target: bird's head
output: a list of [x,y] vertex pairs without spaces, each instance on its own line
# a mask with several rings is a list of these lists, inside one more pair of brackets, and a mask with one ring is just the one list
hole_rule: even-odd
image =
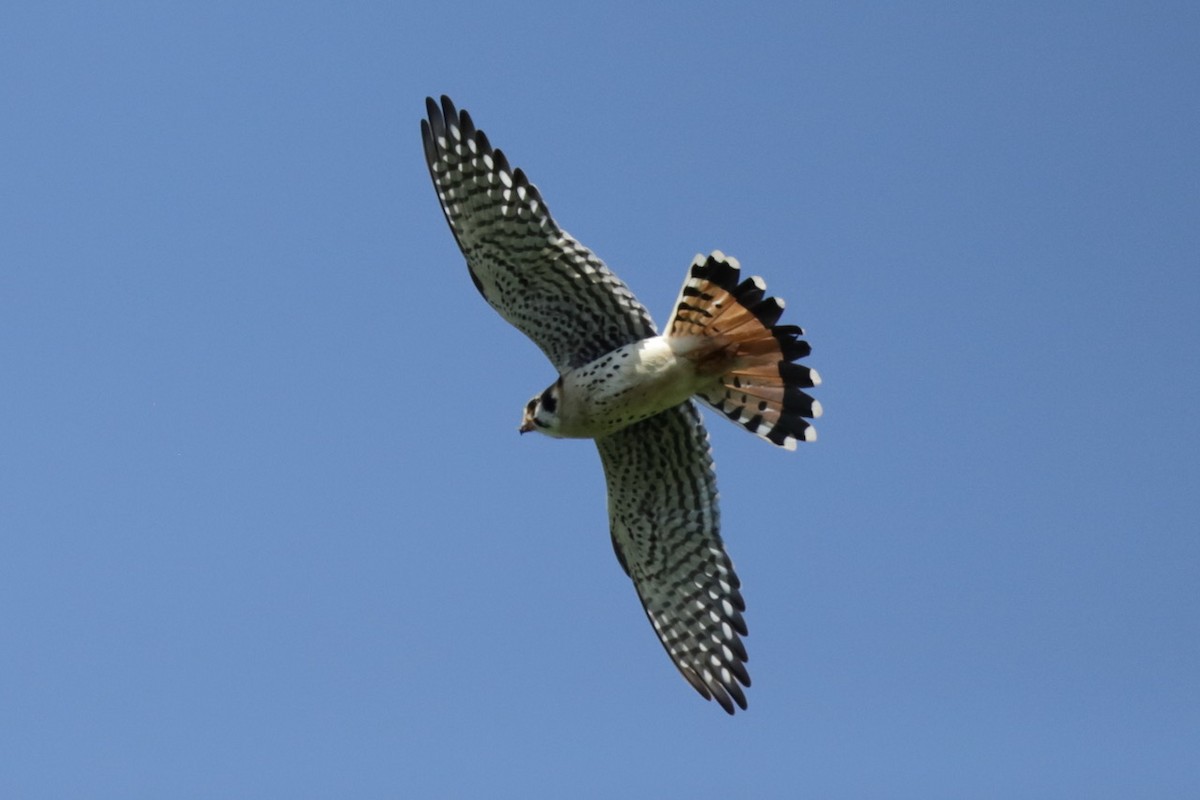
[[559,425],[558,410],[562,384],[561,378],[540,394],[532,398],[525,406],[522,423],[518,430],[523,434],[530,431],[535,431],[552,436],[556,436]]

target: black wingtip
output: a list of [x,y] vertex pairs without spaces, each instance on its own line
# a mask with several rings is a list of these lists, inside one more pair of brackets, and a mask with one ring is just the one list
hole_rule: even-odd
[[492,156],[497,169],[499,171],[511,174],[512,170],[506,157],[501,149],[494,149],[492,152]]
[[421,133],[424,150],[428,165],[432,166],[435,162],[438,156],[436,142],[430,123],[427,119],[421,119]]
[[462,110],[459,114],[459,125],[462,137],[464,141],[468,141],[474,139],[476,134],[476,128],[470,115],[466,110]]
[[447,95],[443,94],[440,99],[443,117],[448,123],[458,117],[458,112],[452,100]]
[[444,136],[445,132],[445,120],[437,103],[432,97],[426,97],[426,114],[427,122],[434,136],[439,137]]

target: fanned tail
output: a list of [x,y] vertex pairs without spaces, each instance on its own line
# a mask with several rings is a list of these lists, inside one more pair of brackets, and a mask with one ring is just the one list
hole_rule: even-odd
[[817,432],[808,420],[821,416],[821,404],[803,390],[820,384],[818,372],[795,361],[810,354],[811,349],[798,325],[777,325],[785,304],[780,298],[765,296],[766,284],[760,277],[751,277],[739,283],[740,267],[737,260],[715,250],[709,257],[697,256],[681,291],[666,333],[667,337],[712,337],[722,341],[721,349],[730,359],[730,368],[719,376],[714,386],[696,395],[703,402],[763,439],[792,451],[798,441],[815,441]]

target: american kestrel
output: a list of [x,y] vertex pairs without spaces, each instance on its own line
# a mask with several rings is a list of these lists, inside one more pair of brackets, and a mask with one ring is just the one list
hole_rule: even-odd
[[747,635],[740,584],[719,534],[717,493],[708,436],[694,400],[699,400],[770,443],[792,451],[798,442],[816,439],[809,419],[820,416],[821,406],[803,390],[820,383],[816,371],[795,362],[811,352],[799,326],[778,324],[784,301],[765,295],[766,285],[758,276],[739,281],[739,262],[718,252],[694,259],[663,335],[658,335],[646,309],[604,263],[556,224],[537,189],[445,95],[439,104],[429,97],[421,126],[427,163],[442,209],[467,263],[472,280],[486,301],[541,349],[558,371],[558,380],[527,403],[519,430],[595,440],[606,475],[611,538],[618,561],[631,579],[654,630],[685,679],[706,699],[715,699],[728,714],[746,706],[747,654],[740,637]]

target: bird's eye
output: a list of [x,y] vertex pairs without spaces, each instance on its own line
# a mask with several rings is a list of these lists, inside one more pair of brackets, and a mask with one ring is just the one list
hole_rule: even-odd
[[552,413],[556,412],[557,401],[552,392],[552,387],[544,391],[540,397],[541,405],[547,412]]

